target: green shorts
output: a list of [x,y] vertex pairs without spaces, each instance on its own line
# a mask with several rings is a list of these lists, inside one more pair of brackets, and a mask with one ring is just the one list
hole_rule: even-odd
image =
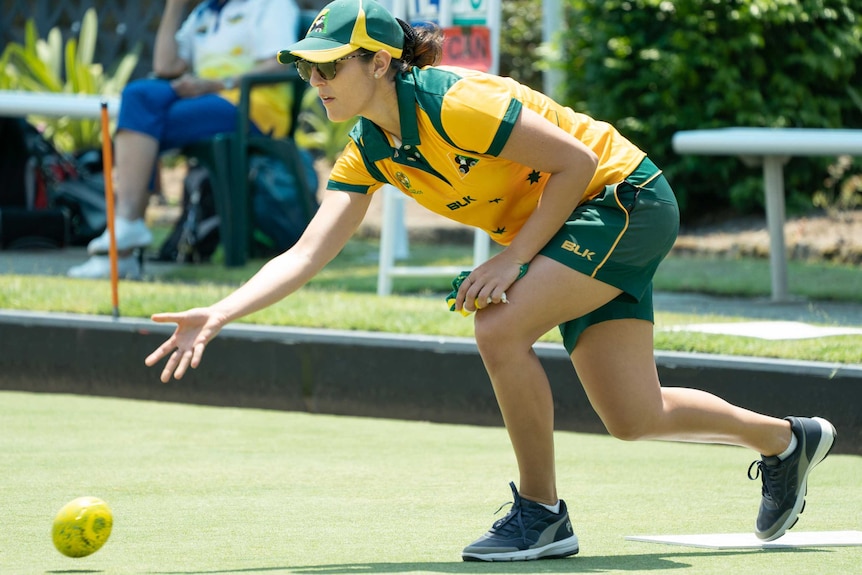
[[539,253],[600,281],[620,289],[623,293],[607,304],[579,318],[574,319],[559,326],[567,351],[571,354],[581,333],[590,326],[607,320],[633,318],[653,322],[652,279],[658,266],[673,246],[679,229],[679,211],[673,191],[661,171],[646,157],[634,172],[622,182],[606,186],[601,194],[577,207],[568,220]]

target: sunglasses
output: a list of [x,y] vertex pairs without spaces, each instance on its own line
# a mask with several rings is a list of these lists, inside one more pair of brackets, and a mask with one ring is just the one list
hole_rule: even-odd
[[354,58],[375,55],[372,53],[357,53],[328,62],[317,63],[299,59],[294,62],[299,75],[302,80],[308,82],[312,73],[312,69],[316,69],[322,78],[328,81],[334,79],[336,75],[336,63]]

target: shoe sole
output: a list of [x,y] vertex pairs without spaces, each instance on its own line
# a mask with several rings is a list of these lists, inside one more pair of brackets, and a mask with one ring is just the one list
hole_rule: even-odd
[[[139,250],[143,250],[149,247],[153,243],[151,242],[146,244],[140,245],[136,245],[129,247],[124,247],[120,248],[119,245],[117,249],[118,254],[124,254],[131,255],[134,251]],[[109,249],[104,250],[96,249],[91,250],[88,245],[87,250],[87,255],[109,255]]]
[[565,539],[551,543],[541,548],[493,553],[474,553],[466,552],[462,553],[462,560],[467,561],[504,562],[562,558],[575,555],[579,552],[578,538],[574,535]]
[[[782,536],[795,525],[804,509],[807,492],[807,478],[813,468],[825,459],[833,448],[838,433],[829,421],[815,416],[811,421],[815,421],[821,426],[821,440],[800,482],[799,494],[792,510],[783,523],[772,534],[766,533],[762,534],[756,533],[757,537],[765,542],[776,540]],[[829,437],[828,445],[823,441],[824,437]]]

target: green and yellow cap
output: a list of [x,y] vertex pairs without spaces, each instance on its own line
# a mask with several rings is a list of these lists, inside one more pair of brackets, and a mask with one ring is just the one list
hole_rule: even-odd
[[313,21],[304,38],[286,49],[279,52],[277,58],[281,64],[288,64],[300,59],[318,63],[332,61],[350,54],[360,48],[373,52],[385,49],[396,59],[401,57],[404,43],[404,32],[394,16],[374,0],[335,0],[324,7]]

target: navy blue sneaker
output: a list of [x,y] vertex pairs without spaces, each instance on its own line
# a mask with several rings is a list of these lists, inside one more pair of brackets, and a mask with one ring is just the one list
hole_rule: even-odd
[[514,498],[514,502],[508,514],[503,518],[495,522],[489,531],[464,549],[461,556],[464,561],[509,561],[530,560],[546,558],[560,558],[576,554],[579,550],[578,540],[572,529],[565,502],[560,501],[559,513],[554,513],[538,503],[520,498],[514,483],[510,483]]
[[748,474],[750,479],[755,480],[760,476],[762,480],[762,498],[755,526],[755,533],[758,538],[765,541],[772,541],[784,535],[786,531],[794,526],[804,508],[808,476],[811,470],[827,456],[833,445],[837,434],[831,423],[821,418],[786,417],[798,442],[796,450],[783,461],[774,456],[768,457],[764,456],[750,465]]

